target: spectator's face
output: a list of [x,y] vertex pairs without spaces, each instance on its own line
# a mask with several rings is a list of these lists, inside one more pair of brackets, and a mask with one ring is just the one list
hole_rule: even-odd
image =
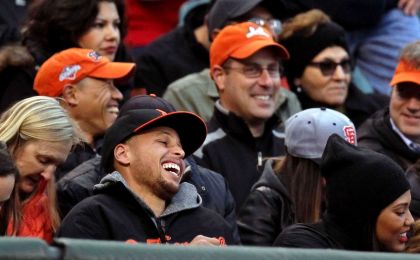
[[118,14],[116,5],[112,2],[102,1],[98,3],[99,7],[99,11],[94,23],[92,27],[84,34],[80,37],[78,43],[80,47],[85,48],[92,49],[96,51],[103,56],[105,56],[112,61],[114,60],[120,40],[120,32],[119,30],[120,18]]
[[99,79],[87,77],[80,81],[77,85],[75,92],[76,106],[71,107],[71,115],[76,120],[83,131],[93,137],[104,134],[106,130],[113,124],[117,117],[119,112],[118,106],[123,97],[121,93],[113,84],[113,80],[103,79]]
[[[171,128],[165,127],[157,127],[134,136],[126,142],[123,146],[128,159],[130,170],[132,174],[127,183],[132,187],[138,187],[148,193],[165,200],[169,199],[178,191],[180,182],[185,168],[183,159],[185,155],[180,142],[177,132]],[[116,149],[118,153],[118,145]]]
[[[280,79],[279,69],[281,65],[278,57],[271,48],[264,48],[248,58],[240,61],[231,59],[222,67],[219,67],[214,71],[217,76],[213,75],[219,90],[221,102],[224,107],[242,118],[250,124],[264,122],[272,116],[276,109],[279,97]],[[265,68],[260,75],[253,76],[246,72],[259,71],[261,68]]]
[[19,172],[20,177],[17,184],[20,193],[27,196],[33,193],[38,187],[42,180],[50,180],[54,174],[57,166],[65,161],[71,149],[72,145],[71,141],[53,142],[38,140],[30,140],[22,143],[15,148],[14,157],[15,163]]
[[[349,84],[351,79],[351,75],[350,71],[346,71],[343,66],[337,66],[330,75],[331,71],[325,70],[325,66],[308,65],[305,69],[301,77],[296,79],[294,83],[297,87],[301,87],[302,89],[312,100],[332,106],[338,106],[343,105],[347,97]],[[312,63],[321,63],[331,64],[331,62],[340,63],[344,61],[349,61],[349,54],[341,47],[335,46],[333,47],[328,47],[318,54],[312,61]]]
[[414,221],[412,216],[409,210],[409,205],[411,201],[411,196],[410,191],[407,191],[396,200],[387,207],[383,209],[378,217],[376,224],[376,238],[379,244],[381,251],[401,252],[405,249],[407,241],[407,233]]
[[420,85],[412,84],[400,84],[397,86],[393,87],[390,104],[390,115],[394,122],[401,132],[415,142],[420,142]]
[[0,212],[4,203],[8,200],[9,200],[14,187],[15,181],[15,176],[12,174],[2,177],[0,177]]

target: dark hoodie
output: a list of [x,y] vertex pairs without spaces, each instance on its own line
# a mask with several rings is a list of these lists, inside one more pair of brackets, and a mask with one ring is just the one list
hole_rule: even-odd
[[252,188],[250,193],[239,212],[238,219],[238,227],[242,243],[246,245],[271,246],[278,235],[285,227],[295,223],[295,213],[287,190],[275,174],[272,167],[274,161],[268,160],[265,165],[264,170],[260,178]]
[[190,242],[195,236],[200,235],[211,237],[223,237],[228,245],[234,243],[230,226],[223,218],[216,213],[201,206],[202,200],[193,185],[188,183],[182,183],[177,193],[171,198],[162,214],[157,218],[150,208],[135,193],[131,191],[124,179],[117,171],[105,176],[95,188],[96,195],[90,197],[75,206],[64,219],[56,235],[62,237],[92,239],[124,241],[131,239],[139,242],[150,243],[181,243]]

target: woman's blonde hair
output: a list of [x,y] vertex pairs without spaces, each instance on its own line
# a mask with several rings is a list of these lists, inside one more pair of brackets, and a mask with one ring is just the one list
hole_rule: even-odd
[[[20,144],[30,140],[38,140],[52,142],[66,142],[70,141],[73,146],[81,142],[81,132],[56,99],[44,96],[35,96],[19,101],[2,114],[0,118],[0,141],[4,141],[13,157]],[[55,184],[54,177],[48,184],[47,193],[49,200],[49,213],[54,231],[59,226],[60,222],[57,206],[55,191]],[[13,222],[13,234],[16,234],[18,228],[21,222],[22,217],[18,211],[19,219]],[[21,208],[21,203],[19,197],[14,199],[19,202],[19,208]],[[13,196],[19,196],[19,192],[15,192]]]
[[19,138],[23,140],[28,140],[33,139],[38,140],[55,142],[60,141],[70,141],[75,144],[80,142],[80,135],[79,131],[64,109],[62,108],[57,100],[53,98],[44,96],[36,96],[24,99],[18,102],[2,114],[0,118],[0,140],[10,146],[12,142]]

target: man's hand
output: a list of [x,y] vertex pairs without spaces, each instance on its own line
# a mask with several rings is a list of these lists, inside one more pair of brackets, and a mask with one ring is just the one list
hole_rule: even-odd
[[420,8],[420,0],[399,0],[398,4],[398,8],[399,8],[407,15],[416,15]]
[[208,237],[201,235],[197,235],[190,243],[190,245],[198,245],[203,246],[201,245],[210,246],[219,246],[224,245],[224,239],[222,243],[221,240],[221,238],[214,238]]

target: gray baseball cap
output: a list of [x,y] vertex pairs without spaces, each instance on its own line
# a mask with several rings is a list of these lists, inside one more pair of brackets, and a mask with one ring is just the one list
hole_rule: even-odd
[[285,143],[288,153],[293,156],[302,158],[311,159],[318,163],[319,163],[326,145],[328,139],[332,134],[336,134],[348,142],[354,145],[357,145],[357,139],[355,127],[351,120],[343,114],[334,110],[326,108],[313,108],[304,110],[293,115],[286,121],[285,128]]

